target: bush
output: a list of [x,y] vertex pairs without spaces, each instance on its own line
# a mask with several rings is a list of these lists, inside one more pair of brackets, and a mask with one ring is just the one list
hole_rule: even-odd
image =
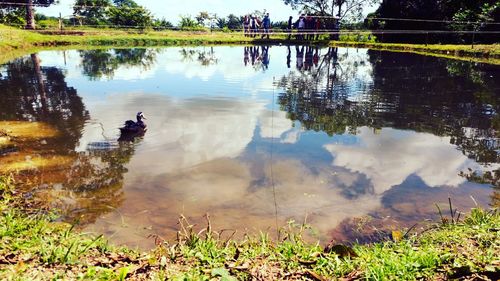
[[37,27],[43,29],[58,29],[59,27],[59,21],[55,19],[47,19],[45,20],[41,20],[37,22]]

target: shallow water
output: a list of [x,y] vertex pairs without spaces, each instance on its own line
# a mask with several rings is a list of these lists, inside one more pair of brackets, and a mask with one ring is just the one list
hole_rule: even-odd
[[[261,46],[257,47],[202,47],[68,51],[48,51],[17,59],[0,67],[0,120],[46,121],[62,132],[61,136],[44,141],[41,145],[19,148],[18,155],[71,156],[72,164],[34,171],[35,195],[60,209],[64,219],[71,221],[78,220],[89,231],[107,234],[113,242],[148,248],[154,242],[146,237],[153,233],[171,239],[175,234],[179,214],[185,214],[191,222],[204,225],[204,214],[209,213],[214,228],[235,230],[239,232],[274,231],[291,219],[301,222],[306,218],[321,241],[360,239],[351,226],[360,220],[388,229],[411,225],[436,216],[435,202],[446,206],[450,196],[458,209],[465,211],[475,204],[471,197],[484,206],[491,204],[494,191],[490,186],[468,182],[458,175],[460,171],[494,169],[498,167],[498,116],[500,88],[500,67],[410,54],[373,51],[364,49]],[[138,111],[145,112],[148,131],[131,143],[117,141],[120,127],[125,120],[133,119]],[[11,156],[0,155],[0,164]]]

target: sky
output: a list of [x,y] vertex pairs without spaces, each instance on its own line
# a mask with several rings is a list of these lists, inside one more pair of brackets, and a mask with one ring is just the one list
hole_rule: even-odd
[[[232,13],[236,15],[243,15],[258,10],[260,11],[265,10],[270,13],[271,21],[286,21],[290,15],[295,17],[299,12],[294,11],[281,0],[259,0],[245,1],[223,0],[190,0],[186,1],[162,0],[136,0],[137,3],[145,7],[151,11],[156,18],[163,18],[175,24],[179,21],[181,15],[190,15],[194,17],[201,11],[206,11],[210,13],[215,13],[219,16],[226,16]],[[65,17],[72,15],[72,6],[75,0],[60,0],[58,4],[52,5],[47,8],[37,8],[37,11],[50,16],[58,16],[60,12]],[[367,8],[365,12],[371,12],[375,8]]]

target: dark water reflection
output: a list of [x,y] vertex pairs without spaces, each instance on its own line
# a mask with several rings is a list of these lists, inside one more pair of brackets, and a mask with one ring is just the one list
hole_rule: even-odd
[[[494,191],[491,187],[468,182],[457,174],[469,168],[474,170],[497,169],[499,161],[498,153],[500,68],[496,66],[449,60],[410,54],[382,52],[359,49],[316,48],[301,46],[220,47],[98,50],[46,52],[18,59],[0,67],[0,119],[48,122],[61,131],[62,136],[22,153],[48,155],[61,154],[72,158],[71,164],[56,168],[34,171],[36,195],[62,210],[63,217],[70,221],[79,219],[89,230],[108,234],[115,242],[146,247],[153,243],[145,238],[150,232],[171,238],[176,229],[176,219],[181,212],[194,222],[202,223],[204,214],[209,211],[215,227],[243,231],[270,230],[290,219],[301,221],[306,217],[323,241],[331,239],[370,239],[372,234],[361,236],[352,226],[356,219],[370,217],[371,224],[380,229],[405,226],[435,216],[434,203],[446,203],[451,196],[458,208],[465,210],[474,205],[471,195],[482,205],[491,204]],[[148,118],[148,133],[131,143],[117,143],[118,127],[142,110]],[[1,155],[0,164],[8,156]]]

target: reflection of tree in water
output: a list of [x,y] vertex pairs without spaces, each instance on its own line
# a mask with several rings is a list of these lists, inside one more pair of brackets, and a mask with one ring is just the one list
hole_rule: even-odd
[[[53,139],[47,139],[45,144],[29,145],[27,153],[34,155],[41,155],[47,158],[62,155],[71,159],[70,163],[65,163],[52,169],[42,169],[32,173],[26,173],[27,177],[37,177],[39,181],[31,181],[42,187],[40,192],[46,192],[46,196],[55,200],[54,205],[61,209],[63,217],[69,220],[79,217],[80,213],[86,213],[81,222],[92,222],[99,216],[120,206],[123,200],[123,176],[127,171],[125,166],[130,160],[134,152],[134,145],[130,143],[122,143],[117,147],[105,150],[93,150],[79,153],[75,152],[75,148],[80,139],[85,123],[90,117],[81,99],[78,95],[76,89],[69,87],[65,81],[65,74],[58,68],[41,66],[38,55],[34,54],[30,56],[15,60],[3,66],[0,78],[0,85],[2,92],[0,99],[0,120],[38,121],[45,122],[58,129],[60,135]],[[46,185],[50,189],[43,189]],[[123,60],[117,56],[117,60]]]
[[85,121],[88,120],[89,116],[81,99],[78,95],[76,89],[69,87],[65,81],[65,75],[60,69],[53,67],[41,67],[37,53],[28,57],[20,58],[9,63],[4,66],[5,70],[0,80],[0,87],[2,91],[0,106],[0,119],[7,120],[42,121],[50,124],[63,133],[54,146],[57,151],[66,150],[68,149],[73,150],[80,137]]
[[210,47],[208,50],[205,48],[201,49],[195,48],[197,49],[181,48],[180,52],[182,59],[183,62],[188,62],[196,60],[197,61],[203,66],[205,66],[214,65],[218,63],[218,59],[215,55],[213,48],[214,47]]
[[131,143],[120,143],[119,146],[111,149],[94,149],[84,152],[78,153],[74,162],[66,172],[67,176],[63,184],[65,192],[61,192],[66,196],[75,198],[75,203],[60,207],[66,208],[63,214],[66,220],[71,221],[77,219],[82,223],[93,223],[95,219],[103,214],[119,207],[122,203],[124,199],[123,187],[124,175],[128,170],[124,167],[132,158],[134,151],[134,145]]
[[[361,62],[343,61],[334,55],[322,57],[323,65],[308,71],[302,71],[283,77],[277,85],[285,90],[279,97],[280,107],[288,112],[290,119],[300,121],[305,128],[335,134],[342,134],[347,131],[354,134],[358,126],[369,126],[374,128],[389,127],[427,132],[440,136],[451,136],[451,143],[459,147],[465,155],[481,163],[498,163],[498,128],[495,128],[499,103],[495,90],[500,87],[494,66],[472,64],[409,54],[368,51],[373,71],[373,85],[362,85],[352,80]],[[351,98],[360,92],[365,93],[361,99],[355,100]]]
[[495,92],[500,86],[498,80],[492,75],[496,73],[492,66],[484,65],[476,65],[466,62],[458,62],[442,59],[438,59],[415,55],[405,55],[406,59],[401,61],[399,54],[387,52],[369,52],[374,68],[374,91],[379,97],[381,102],[392,106],[379,111],[382,122],[386,123],[391,122],[394,127],[432,133],[439,136],[451,136],[451,143],[456,145],[464,154],[480,163],[495,163],[499,161],[496,151],[498,144],[492,122],[498,111],[498,98]]
[[135,48],[133,49],[96,50],[87,50],[79,51],[82,59],[82,63],[83,73],[92,79],[99,79],[105,77],[110,79],[114,76],[114,72],[121,66],[132,67],[138,67],[144,70],[148,70],[155,62],[158,50],[150,49]]

